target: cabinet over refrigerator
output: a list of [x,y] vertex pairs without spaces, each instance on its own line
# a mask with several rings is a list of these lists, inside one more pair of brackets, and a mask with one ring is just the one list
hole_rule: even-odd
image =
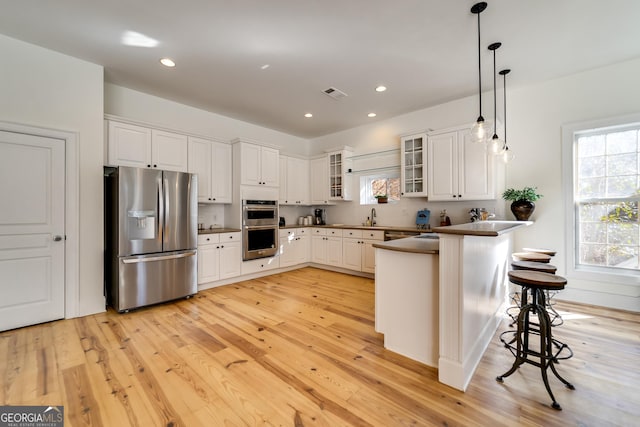
[[104,177],[105,211],[105,285],[108,302],[115,309],[120,312],[135,308],[193,295],[197,290],[197,175],[185,173],[150,169],[126,167],[111,168],[106,167]]

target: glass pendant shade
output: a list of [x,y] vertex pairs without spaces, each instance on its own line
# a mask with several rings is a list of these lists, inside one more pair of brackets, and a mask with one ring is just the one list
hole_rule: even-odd
[[489,153],[495,155],[500,155],[504,152],[505,146],[505,144],[503,140],[499,138],[497,134],[494,134],[490,141],[489,140],[488,149]]
[[509,150],[508,146],[505,145],[503,153],[500,155],[500,159],[505,163],[509,163],[515,159],[515,155],[511,152]]
[[471,129],[471,142],[476,143],[484,143],[486,142],[489,130],[486,123],[482,117],[479,117],[477,122],[475,123]]

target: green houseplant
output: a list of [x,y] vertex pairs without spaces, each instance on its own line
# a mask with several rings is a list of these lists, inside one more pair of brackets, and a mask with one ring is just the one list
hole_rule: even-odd
[[503,200],[512,201],[510,208],[517,220],[523,221],[527,221],[534,211],[535,209],[535,202],[543,196],[537,192],[537,187],[524,187],[523,189],[517,190],[513,188],[509,188],[504,191],[502,195]]

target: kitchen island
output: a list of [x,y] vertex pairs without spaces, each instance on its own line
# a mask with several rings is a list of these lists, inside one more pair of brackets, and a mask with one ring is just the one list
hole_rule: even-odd
[[[385,334],[385,347],[438,369],[439,381],[460,390],[465,390],[502,317],[507,293],[507,274],[512,246],[512,232],[531,223],[516,221],[484,221],[473,223],[433,228],[439,240],[415,237],[373,245],[376,249],[376,330]],[[415,251],[416,245],[433,246],[437,241],[437,253],[427,251],[420,253]],[[402,323],[402,329],[395,324]],[[428,241],[421,244],[415,241]]]

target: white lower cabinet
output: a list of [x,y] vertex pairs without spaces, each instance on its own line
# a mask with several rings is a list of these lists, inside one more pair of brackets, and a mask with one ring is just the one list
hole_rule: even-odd
[[308,262],[310,258],[310,239],[308,234],[310,229],[306,228],[297,228],[295,229],[288,229],[280,230],[279,239],[279,254],[280,258],[279,263],[280,267],[287,267]]
[[279,256],[270,257],[244,261],[242,263],[242,275],[257,273],[270,270],[275,269],[279,267]]
[[378,230],[364,230],[348,229],[343,231],[343,267],[352,270],[373,273],[375,272],[375,250],[372,244],[384,240],[384,231]]
[[198,284],[206,283],[238,276],[241,274],[241,263],[242,259],[241,236],[241,232],[233,232],[231,233],[207,234],[198,236]]
[[311,261],[315,263],[341,267],[343,263],[343,257],[342,252],[343,248],[342,237],[342,229],[313,228],[311,231],[312,232],[311,241]]

